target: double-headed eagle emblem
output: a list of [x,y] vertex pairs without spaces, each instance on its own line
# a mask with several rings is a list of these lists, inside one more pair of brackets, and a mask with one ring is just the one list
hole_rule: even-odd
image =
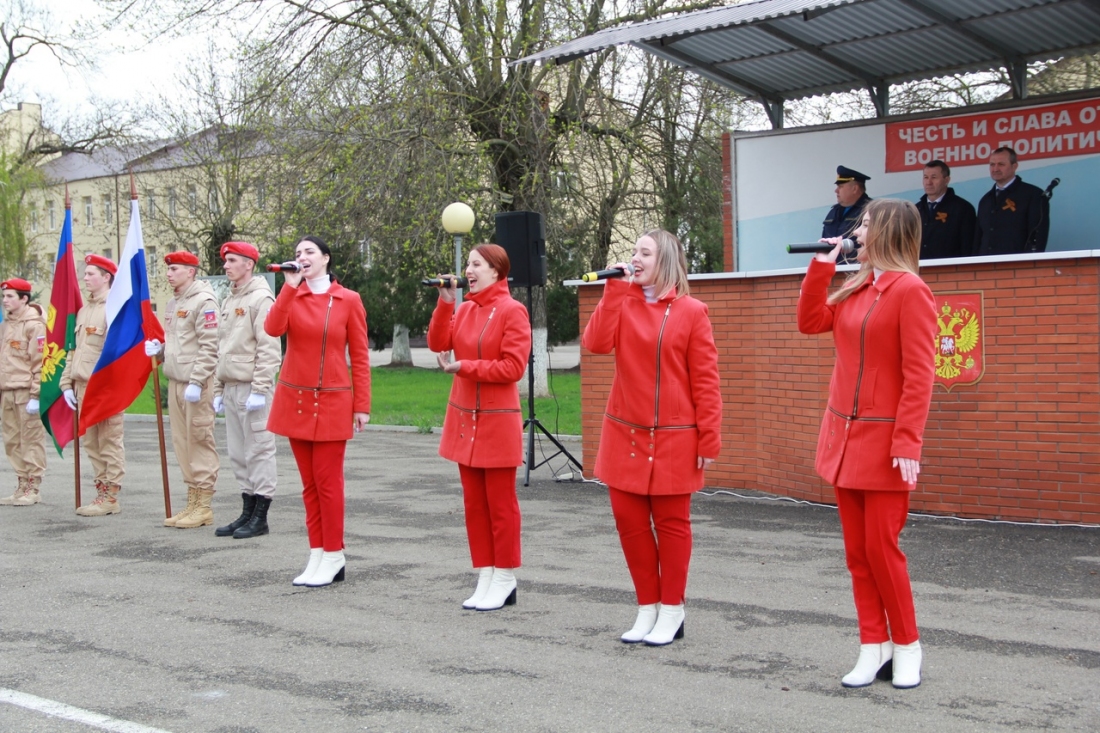
[[938,317],[939,332],[935,338],[935,375],[943,379],[955,379],[965,370],[973,369],[976,365],[975,359],[970,354],[980,342],[980,327],[978,315],[963,307],[953,312],[950,304],[944,304]]

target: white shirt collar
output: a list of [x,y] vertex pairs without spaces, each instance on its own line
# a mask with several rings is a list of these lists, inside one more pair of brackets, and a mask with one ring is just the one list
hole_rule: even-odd
[[327,292],[331,283],[331,277],[327,274],[323,276],[311,279],[306,279],[306,282],[313,294],[321,294]]

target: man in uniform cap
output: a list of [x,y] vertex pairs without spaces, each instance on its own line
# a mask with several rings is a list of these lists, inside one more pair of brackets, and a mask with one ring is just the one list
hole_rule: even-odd
[[[866,181],[870,180],[869,176],[841,165],[836,168],[835,192],[837,203],[829,211],[823,223],[821,238],[848,237],[861,224],[864,207],[871,199],[866,192]],[[837,264],[854,263],[856,252],[854,251],[849,254],[841,256]]]
[[30,303],[32,284],[20,278],[11,278],[0,283],[5,314],[3,339],[0,343],[0,417],[6,453],[16,475],[17,487],[12,496],[0,498],[0,505],[29,506],[38,503],[40,486],[45,469],[45,430],[38,413],[43,351],[46,335],[46,326],[38,306]]
[[164,521],[165,527],[194,528],[213,523],[212,502],[220,464],[214,437],[214,412],[213,408],[214,374],[218,357],[218,312],[216,296],[208,283],[196,279],[199,262],[195,254],[184,250],[166,254],[167,278],[176,295],[168,302],[165,317],[165,344],[153,339],[145,342],[146,355],[153,356],[163,353],[164,372],[169,381],[169,413],[173,447],[189,494],[186,508]]
[[214,410],[226,414],[227,448],[235,476],[241,489],[243,504],[242,512],[236,520],[215,530],[216,536],[231,536],[237,539],[255,537],[268,533],[267,515],[276,487],[275,435],[266,429],[275,375],[281,363],[280,340],[265,333],[263,323],[275,297],[265,278],[253,274],[259,258],[257,247],[245,242],[229,242],[222,245],[220,252],[227,277],[231,284],[230,293],[222,305],[218,361],[214,386]]
[[[109,258],[89,253],[85,258],[84,282],[88,295],[76,318],[76,347],[68,356],[60,381],[60,387],[66,402],[74,411],[85,395],[88,382],[103,349],[107,326],[105,301],[118,268]],[[95,477],[96,499],[76,510],[79,516],[104,516],[120,513],[120,507],[117,498],[125,471],[123,440],[123,413],[119,412],[88,428],[83,436],[82,447],[91,460]]]

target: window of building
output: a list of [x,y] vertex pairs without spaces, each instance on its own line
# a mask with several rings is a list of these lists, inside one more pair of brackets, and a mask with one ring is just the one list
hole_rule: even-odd
[[113,204],[111,194],[105,194],[102,196],[102,200],[104,215],[104,222],[109,225],[113,223]]
[[264,210],[266,203],[266,184],[262,181],[257,181],[256,186],[256,205],[258,210]]
[[147,217],[151,221],[156,218],[156,200],[155,191],[151,190],[147,190],[146,196],[148,209]]
[[[56,266],[56,252],[48,252],[46,255],[50,264],[50,271],[49,278],[52,283]],[[37,274],[39,271],[39,267],[37,258],[34,258],[30,264],[33,271]]]
[[192,184],[188,186],[188,207],[189,213],[192,217],[196,215],[197,211],[197,193],[196,186]]
[[85,226],[92,226],[93,222],[93,200],[91,196],[83,196],[85,215]]
[[170,219],[175,219],[177,215],[177,201],[176,190],[174,187],[168,189],[168,215]]
[[55,201],[51,200],[47,202],[47,209],[49,229],[54,231],[57,227],[56,216],[56,206]]
[[38,210],[36,205],[32,205],[30,208],[30,226],[32,232],[38,232]]
[[213,215],[218,215],[220,211],[218,193],[216,187],[211,187],[208,192],[208,202],[209,212]]
[[152,246],[147,246],[145,249],[145,259],[148,277],[151,279],[157,277],[158,263],[156,248]]

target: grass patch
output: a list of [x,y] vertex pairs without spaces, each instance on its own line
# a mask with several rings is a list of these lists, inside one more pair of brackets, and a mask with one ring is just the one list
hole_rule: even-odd
[[[381,367],[372,369],[372,424],[414,426],[421,432],[428,432],[433,427],[441,427],[453,377],[435,369]],[[577,371],[549,372],[550,388],[557,398],[536,398],[536,417],[553,434],[580,435],[580,375]],[[133,414],[156,414],[151,377],[144,390],[126,412]],[[520,393],[523,413],[527,418],[527,383],[523,382]],[[168,381],[162,376],[161,383],[166,386]]]

